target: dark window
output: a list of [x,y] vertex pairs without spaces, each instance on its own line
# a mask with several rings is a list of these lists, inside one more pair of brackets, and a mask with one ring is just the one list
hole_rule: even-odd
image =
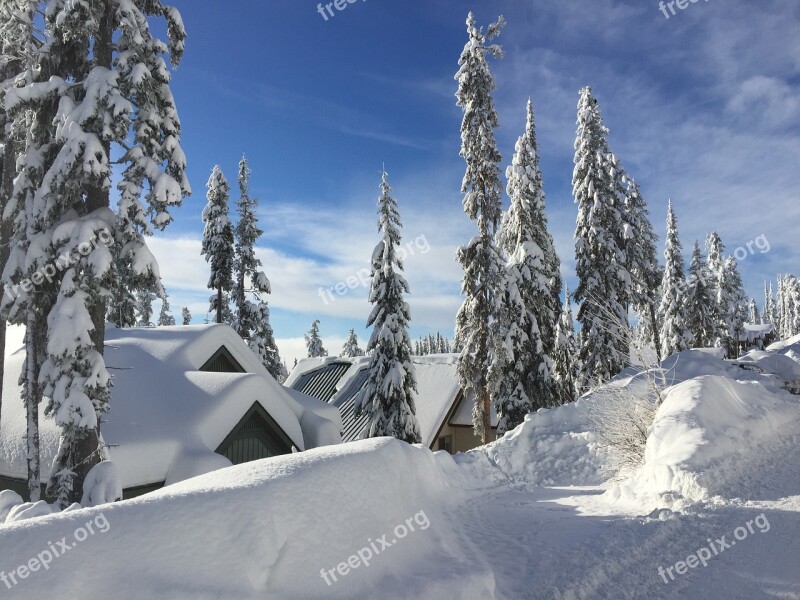
[[244,373],[245,371],[226,348],[222,345],[217,352],[198,370],[209,372]]
[[260,405],[256,403],[217,449],[218,453],[229,459],[233,464],[237,464],[274,456],[291,453],[293,444],[286,434]]
[[452,436],[445,436],[439,437],[438,442],[438,450],[444,450],[448,452],[448,453],[452,453]]

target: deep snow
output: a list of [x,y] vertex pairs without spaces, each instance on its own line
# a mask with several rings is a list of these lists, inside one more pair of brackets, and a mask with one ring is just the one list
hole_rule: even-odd
[[[596,416],[616,389],[641,393],[647,373],[633,371],[609,385],[605,393],[589,394],[576,403],[530,415],[521,426],[501,440],[455,457],[384,438],[334,446],[218,470],[130,501],[11,522],[0,528],[0,569],[7,574],[81,527],[108,521],[108,530],[90,535],[48,566],[0,593],[19,598],[444,598],[743,598],[800,598],[800,397],[788,393],[775,373],[743,368],[704,352],[688,351],[664,361],[667,387],[649,434],[642,465],[625,479],[608,479],[608,449],[598,442]],[[678,563],[709,552],[710,543],[717,554],[682,573]],[[791,358],[791,344],[768,350]],[[368,566],[357,558],[373,546]]]

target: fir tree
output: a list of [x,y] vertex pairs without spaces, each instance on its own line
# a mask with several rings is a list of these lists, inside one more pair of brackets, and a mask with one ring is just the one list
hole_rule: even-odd
[[706,243],[706,269],[710,279],[710,290],[713,301],[711,305],[712,316],[715,324],[713,343],[714,347],[723,347],[728,332],[725,323],[724,309],[720,301],[720,297],[723,274],[724,258],[724,245],[719,235],[714,231],[707,236]]
[[248,342],[249,346],[275,380],[281,383],[286,379],[288,373],[283,362],[280,357],[273,330],[270,324],[270,312],[267,302],[259,302],[253,321],[255,326],[251,331],[250,338]]
[[355,357],[364,356],[365,352],[359,346],[357,337],[354,329],[351,329],[340,354],[341,357]]
[[234,243],[233,227],[230,221],[228,204],[229,192],[229,185],[218,164],[213,169],[207,184],[207,204],[203,211],[202,218],[205,225],[204,229],[201,252],[210,266],[211,272],[207,287],[216,291],[215,298],[212,298],[210,310],[216,313],[216,323],[225,323],[225,313],[224,306],[228,304],[226,292],[230,291],[233,285]]
[[578,369],[577,360],[577,345],[575,336],[569,289],[566,287],[563,307],[556,328],[555,345],[553,355],[553,375],[556,393],[554,399],[556,403],[561,404],[573,401],[578,393],[577,386]]
[[470,12],[467,19],[468,40],[459,58],[457,102],[463,111],[460,156],[466,161],[466,171],[462,183],[463,207],[468,217],[477,223],[478,234],[466,245],[457,250],[457,259],[463,268],[462,293],[464,300],[456,318],[455,344],[459,349],[458,373],[464,395],[474,396],[473,425],[475,434],[486,444],[491,432],[491,403],[487,375],[490,364],[491,330],[495,302],[500,294],[503,261],[494,239],[501,215],[500,155],[495,140],[494,131],[499,123],[492,96],[495,86],[486,58],[487,54],[497,57],[503,56],[500,47],[488,43],[499,34],[506,21],[501,17],[485,30],[476,26],[474,15]]
[[712,292],[712,281],[700,248],[699,242],[695,241],[686,286],[685,300],[686,304],[685,314],[687,327],[693,339],[693,346],[698,347],[709,347],[714,344],[717,330],[714,314],[714,308],[716,300]]
[[182,317],[182,325],[190,325],[191,323],[192,316],[190,311],[189,308],[184,306],[182,309],[181,313]]
[[743,287],[736,262],[733,257],[727,257],[724,262],[718,295],[718,304],[720,308],[720,329],[723,333],[722,342],[722,347],[726,348],[728,356],[732,358],[738,357],[739,339],[744,330],[744,325],[748,317],[748,299]]
[[176,321],[171,313],[167,294],[165,293],[162,299],[162,304],[159,316],[157,323],[158,326],[172,326],[176,325]]
[[767,282],[765,280],[764,287],[765,300],[761,318],[762,316],[762,323],[767,324],[773,324],[773,330],[776,320],[775,299],[771,281]]
[[667,227],[667,233],[665,247],[665,267],[661,286],[662,292],[662,297],[659,309],[659,320],[661,324],[660,338],[661,342],[661,356],[665,358],[673,354],[690,348],[693,340],[688,326],[685,312],[686,304],[685,292],[686,288],[684,264],[682,253],[682,246],[679,240],[677,225],[677,221],[671,201],[668,206]]
[[498,434],[502,434],[520,424],[529,411],[552,405],[554,396],[550,355],[554,348],[554,328],[560,312],[560,299],[549,287],[560,280],[558,273],[560,264],[548,231],[532,103],[529,99],[525,132],[517,141],[512,165],[507,169],[507,190],[511,203],[498,234],[498,244],[508,255],[503,281],[503,290],[498,297],[493,332],[493,358],[489,373],[491,394],[499,417]]
[[579,390],[586,390],[594,384],[607,381],[621,371],[628,361],[629,348],[624,332],[628,327],[627,307],[630,276],[625,267],[628,262],[621,246],[624,235],[624,224],[621,217],[623,210],[614,185],[615,177],[606,138],[608,131],[603,123],[596,100],[592,96],[590,87],[581,90],[579,100],[573,176],[573,196],[579,207],[575,234],[576,252],[576,265],[579,283],[573,297],[581,303],[578,313],[581,330]]
[[156,299],[156,295],[149,291],[141,291],[137,293],[137,304],[136,308],[138,316],[137,326],[144,327],[153,326],[152,318],[153,312],[152,302]]
[[381,194],[378,205],[378,226],[383,238],[373,252],[371,262],[372,281],[369,299],[374,306],[366,325],[374,328],[366,349],[371,355],[366,383],[356,400],[356,414],[366,414],[367,424],[362,435],[366,437],[390,436],[411,443],[421,442],[419,423],[416,418],[415,399],[416,385],[415,370],[411,358],[411,344],[408,336],[409,308],[403,297],[409,292],[408,284],[402,274],[403,264],[397,253],[401,240],[401,222],[396,202],[391,196],[387,173],[382,173]]
[[319,335],[319,327],[320,321],[315,319],[312,324],[309,332],[305,336],[305,340],[307,348],[307,354],[309,358],[323,357],[328,355],[328,354],[324,347],[321,339]]
[[761,321],[761,315],[755,298],[751,298],[748,307],[748,322],[752,324],[759,324]]

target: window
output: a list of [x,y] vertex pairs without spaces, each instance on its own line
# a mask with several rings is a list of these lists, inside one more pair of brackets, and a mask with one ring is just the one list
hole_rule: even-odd
[[216,451],[230,460],[233,464],[237,464],[274,456],[291,453],[293,443],[278,425],[260,405],[256,403],[223,442]]
[[452,453],[452,436],[448,435],[444,436],[438,438],[438,450],[444,450],[448,452],[448,453]]
[[221,346],[199,370],[209,372],[244,373],[244,370],[230,353],[225,346]]

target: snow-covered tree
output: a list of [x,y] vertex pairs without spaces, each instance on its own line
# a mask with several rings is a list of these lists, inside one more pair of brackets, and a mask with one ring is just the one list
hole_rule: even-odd
[[170,311],[170,306],[168,300],[168,295],[165,293],[162,299],[162,303],[157,324],[159,326],[172,326],[176,325],[176,321],[174,317]]
[[190,311],[189,308],[184,306],[182,309],[181,313],[182,319],[182,325],[190,325],[191,323],[192,316]]
[[273,330],[270,324],[270,312],[267,302],[258,302],[248,345],[275,380],[282,384],[288,375],[284,364],[280,357]]
[[502,189],[499,164],[501,160],[494,134],[499,122],[492,97],[495,85],[487,60],[487,54],[502,57],[500,46],[488,43],[499,34],[505,23],[502,16],[485,30],[476,26],[474,14],[470,12],[467,19],[468,40],[459,58],[459,68],[455,77],[458,82],[457,105],[463,109],[460,156],[466,161],[466,170],[462,183],[463,207],[468,217],[477,223],[478,234],[466,245],[457,250],[457,259],[463,268],[462,293],[464,300],[456,316],[455,344],[459,349],[458,374],[464,395],[475,397],[472,416],[475,434],[486,444],[491,432],[491,400],[487,375],[491,359],[491,327],[496,299],[499,295],[504,264],[494,238],[502,213],[501,203]]
[[415,404],[416,383],[415,370],[411,358],[411,344],[408,334],[410,311],[404,297],[410,290],[402,274],[403,263],[397,252],[401,242],[401,222],[396,201],[392,197],[387,174],[384,170],[380,187],[381,193],[378,204],[378,227],[383,239],[376,246],[371,259],[371,273],[372,279],[369,300],[374,305],[366,326],[374,328],[366,349],[371,355],[366,383],[356,399],[356,414],[365,414],[368,419],[362,437],[390,436],[410,443],[419,443],[421,439]]
[[328,354],[324,347],[321,339],[319,335],[319,327],[320,321],[318,320],[314,320],[308,333],[304,336],[307,348],[307,354],[309,358],[313,358],[327,356]]
[[[42,395],[72,385],[70,398],[89,397],[99,415],[105,410],[110,385],[84,379],[88,353],[82,341],[89,337],[97,354],[92,356],[91,365],[94,374],[101,373],[107,298],[112,295],[115,277],[115,261],[105,244],[94,244],[100,232],[117,230],[117,216],[110,209],[111,155],[121,197],[138,200],[145,189],[150,223],[161,230],[172,220],[168,211],[190,192],[180,142],[180,125],[169,85],[170,75],[164,58],[176,65],[182,55],[185,35],[178,11],[155,0],[144,2],[71,2],[52,0],[21,3],[15,17],[25,26],[24,60],[12,86],[5,91],[4,109],[18,131],[24,131],[14,188],[3,217],[14,223],[14,233],[3,282],[13,286],[51,265],[60,265],[45,284],[3,300],[3,312],[11,321],[31,326],[29,353],[21,380],[24,396],[32,414]],[[59,455],[63,460],[58,477],[49,482],[77,501],[81,499],[83,479],[102,454],[99,427],[72,422],[62,414],[57,419],[62,431]],[[54,339],[53,331],[64,327],[62,319],[72,322],[72,343],[60,346],[67,354],[42,362],[49,350],[39,352],[45,338]],[[138,272],[158,271],[152,256],[144,250],[143,229],[125,251]],[[169,45],[151,35],[149,17],[166,19]],[[83,301],[90,320],[79,318],[75,299]],[[29,460],[36,461],[38,450],[29,447]],[[28,440],[38,435],[32,422]],[[32,384],[34,377],[48,384]],[[32,490],[38,498],[38,481]],[[42,330],[45,325],[52,331],[46,335]],[[60,314],[67,307],[74,312]]]
[[720,330],[724,332],[721,346],[727,348],[727,355],[731,358],[738,357],[739,339],[740,335],[744,330],[744,325],[748,318],[748,298],[744,290],[736,261],[733,257],[726,257],[724,264],[717,298],[720,309]]
[[680,352],[691,347],[693,340],[686,318],[686,287],[684,263],[677,227],[677,221],[671,200],[668,205],[667,228],[665,247],[665,267],[661,285],[662,297],[658,312],[660,325],[661,356],[665,358],[675,353]]
[[759,310],[758,305],[755,298],[751,298],[748,307],[748,322],[754,324],[759,324],[761,321],[761,314]]
[[623,208],[615,188],[615,173],[606,137],[609,130],[604,126],[596,99],[592,95],[590,86],[581,90],[578,111],[573,177],[573,196],[579,207],[575,233],[576,265],[579,283],[573,297],[581,303],[578,313],[581,330],[579,390],[585,390],[618,374],[627,363],[629,352],[624,332],[628,328],[627,305],[631,278],[626,268],[628,261],[621,246],[624,236],[625,224],[622,219]]
[[[548,229],[532,103],[529,99],[525,132],[517,141],[512,164],[506,171],[510,206],[497,235],[499,247],[508,254],[501,289],[496,301],[492,343],[492,362],[489,369],[490,392],[498,415],[498,434],[502,435],[521,423],[529,411],[553,405],[555,392],[551,371],[551,354],[554,348],[555,327],[560,311],[560,264]],[[559,285],[559,290],[554,294],[551,285]]]
[[553,352],[553,376],[556,392],[554,400],[558,405],[573,401],[576,397],[578,392],[577,387],[578,368],[577,359],[578,350],[575,335],[569,288],[566,287],[563,307],[556,328],[555,346]]
[[614,170],[620,180],[619,186],[623,188],[625,210],[621,213],[625,224],[623,245],[627,261],[626,268],[631,278],[629,291],[630,307],[637,313],[644,342],[653,344],[659,357],[661,348],[660,333],[660,325],[657,318],[657,310],[660,302],[659,289],[663,275],[657,257],[656,244],[658,237],[655,233],[650,219],[647,204],[633,178],[623,173],[620,165]]
[[340,353],[340,357],[355,357],[364,356],[365,354],[364,350],[359,347],[357,336],[353,328],[349,332],[348,337]]
[[207,287],[217,291],[212,300],[210,310],[216,313],[216,323],[223,323],[225,314],[224,306],[228,304],[226,292],[230,291],[233,285],[234,245],[234,231],[229,216],[228,198],[230,187],[219,165],[215,165],[207,184],[207,203],[202,214],[204,229],[201,252],[210,266],[211,272]]
[[152,292],[145,290],[146,291],[141,291],[136,294],[137,300],[136,311],[138,315],[137,326],[142,327],[153,326],[152,318],[153,312],[152,302],[156,299],[156,295]]
[[693,346],[698,347],[712,347],[716,338],[717,326],[715,320],[715,311],[716,299],[713,293],[713,286],[712,279],[701,251],[699,242],[695,241],[686,284],[685,300],[686,306],[685,311],[686,325],[693,338]]
[[763,309],[761,316],[761,322],[765,324],[771,324],[775,325],[777,320],[776,315],[776,311],[775,298],[771,281],[767,282],[765,280],[764,287],[764,291],[765,299]]
[[723,275],[724,259],[724,245],[718,233],[714,230],[706,237],[706,270],[710,278],[710,290],[713,300],[711,307],[715,328],[712,345],[719,347],[723,346],[727,334],[727,330],[723,313],[724,309],[720,302],[720,293]]

